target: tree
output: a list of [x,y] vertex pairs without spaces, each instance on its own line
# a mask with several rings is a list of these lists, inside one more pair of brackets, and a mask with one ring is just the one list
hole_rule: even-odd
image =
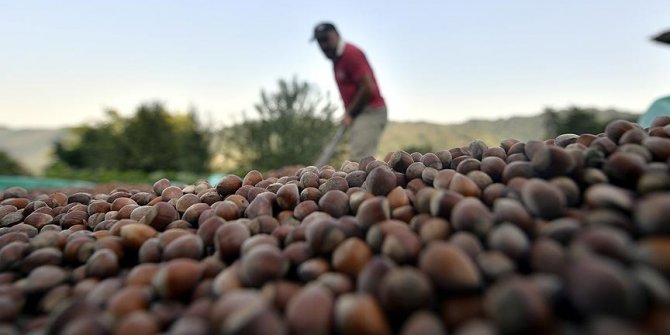
[[552,108],[545,108],[543,114],[544,118],[545,130],[547,138],[553,138],[559,135],[568,133],[581,134],[589,133],[590,134],[597,134],[603,132],[607,124],[615,119],[625,119],[633,121],[638,117],[634,114],[613,110],[602,110],[572,106],[562,110],[556,110]]
[[314,87],[306,82],[300,82],[295,78],[289,82],[280,78],[278,84],[279,88],[277,92],[269,93],[262,89],[260,96],[261,101],[254,106],[258,118],[250,118],[245,115],[242,122],[224,130],[223,136],[224,140],[223,149],[228,157],[237,156],[239,160],[239,166],[245,170],[251,169],[268,170],[296,164],[309,165],[313,163],[336,130],[338,124],[332,119],[336,108],[330,101],[319,94]]
[[430,143],[423,143],[421,144],[413,144],[405,146],[400,150],[402,150],[408,153],[412,153],[417,152],[424,154],[426,153],[433,152],[434,149]]
[[24,167],[17,161],[11,157],[4,151],[0,151],[0,175],[31,175],[25,167]]
[[92,126],[86,125],[71,129],[71,139],[54,143],[55,166],[76,169],[132,171],[140,171],[146,173],[157,171],[182,171],[196,173],[203,173],[208,171],[209,157],[207,133],[198,122],[195,111],[184,114],[169,113],[161,103],[153,102],[140,105],[133,117],[125,118],[113,110],[107,110],[107,120]]
[[[54,152],[55,160],[54,164],[57,164],[74,169],[106,169],[111,170],[122,169],[124,164],[124,158],[128,155],[125,151],[126,142],[122,135],[122,128],[114,127],[114,122],[110,120],[94,125],[82,125],[71,129],[67,138],[54,143]],[[110,110],[107,113],[108,118],[113,119],[118,117],[118,113]],[[127,121],[122,120],[123,124]],[[116,118],[116,122],[120,121]]]
[[204,129],[199,121],[195,110],[193,109],[186,114],[180,115],[176,115],[171,118],[176,135],[178,139],[176,151],[180,153],[176,158],[176,169],[180,171],[190,171],[196,173],[203,173],[209,171],[210,152],[209,147],[210,140],[209,131]]
[[177,149],[180,140],[169,121],[169,115],[162,104],[154,102],[150,104],[144,104],[139,107],[134,117],[128,119],[123,131],[123,135],[125,144],[124,148],[127,155],[125,161],[124,168],[144,171],[148,172],[156,170],[175,170],[177,167],[176,157],[180,154]]
[[593,113],[577,107],[571,107],[560,112],[548,107],[544,112],[545,118],[545,126],[548,137],[555,137],[561,134],[568,133],[582,134],[587,133],[596,134],[602,131],[603,125],[595,117]]

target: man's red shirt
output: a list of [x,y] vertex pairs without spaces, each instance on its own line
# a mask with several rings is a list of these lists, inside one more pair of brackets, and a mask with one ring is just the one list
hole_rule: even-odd
[[380,93],[380,90],[371,67],[364,53],[357,47],[349,43],[345,43],[344,50],[334,63],[334,71],[336,80],[345,108],[349,108],[357,89],[357,84],[365,75],[369,75],[374,85],[371,98],[366,105],[376,108],[384,106],[385,102]]

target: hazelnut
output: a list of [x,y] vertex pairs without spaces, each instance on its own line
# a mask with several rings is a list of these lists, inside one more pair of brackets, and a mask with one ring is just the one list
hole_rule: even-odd
[[386,196],[392,189],[396,187],[397,183],[397,179],[395,175],[391,169],[385,166],[379,166],[379,167],[372,169],[368,174],[362,187],[367,191],[377,196]]
[[66,281],[68,277],[68,273],[63,269],[58,266],[52,265],[42,265],[32,270],[27,277],[17,282],[16,281],[16,286],[24,292],[28,294],[34,293],[45,292],[61,284]]
[[390,206],[387,198],[380,196],[364,200],[361,204],[356,214],[356,218],[359,224],[363,229],[367,229],[374,224],[389,219],[390,217]]
[[142,244],[138,251],[138,261],[141,263],[154,263],[159,262],[162,258],[163,249],[161,246],[160,240],[157,238],[150,238],[142,243]]
[[298,266],[297,271],[298,277],[304,282],[308,282],[316,279],[323,274],[330,271],[330,267],[329,262],[323,259],[319,258],[313,258],[303,262]]
[[228,175],[221,180],[216,186],[216,190],[221,196],[226,197],[227,195],[234,194],[241,186],[242,188],[243,181],[241,178],[235,175]]
[[154,275],[157,273],[160,268],[159,264],[149,263],[143,263],[137,265],[132,268],[128,274],[126,281],[127,285],[132,286],[150,286]]
[[286,307],[286,316],[289,332],[296,334],[329,334],[333,323],[332,319],[334,300],[332,293],[326,288],[320,285],[310,285],[294,294]]
[[395,315],[405,315],[422,308],[430,306],[433,294],[432,284],[427,276],[420,271],[412,267],[399,267],[390,270],[382,279],[379,290],[380,302],[384,309]]
[[[24,273],[28,273],[38,266],[45,265],[60,265],[63,260],[63,256],[62,252],[58,249],[49,247],[39,249],[35,250],[26,257],[21,261],[20,270]],[[4,253],[0,249],[0,259],[5,260]]]
[[337,331],[341,334],[377,334],[382,335],[391,333],[390,327],[380,307],[374,298],[370,294],[356,293],[350,293],[338,297],[335,303],[335,324]]
[[472,261],[461,249],[447,242],[431,242],[421,254],[419,261],[419,266],[422,271],[430,277],[433,283],[438,289],[448,291],[461,291],[475,289],[481,284],[481,275]]
[[329,214],[334,217],[340,217],[349,213],[350,210],[349,205],[349,198],[345,192],[338,190],[332,190],[325,193],[319,200],[319,208],[323,211]]
[[144,287],[140,286],[129,286],[123,288],[113,295],[109,301],[106,309],[116,317],[123,317],[135,311],[144,310],[148,308],[150,298],[151,298],[149,291]]
[[324,219],[312,223],[306,226],[305,233],[306,240],[314,252],[318,254],[330,254],[337,246],[341,242],[346,238],[345,234],[338,226],[335,220],[331,219]]
[[521,194],[524,203],[531,213],[536,216],[547,219],[552,219],[557,217],[564,213],[566,205],[565,195],[553,185],[541,179],[530,179],[522,188]]
[[112,276],[116,274],[119,270],[119,261],[117,255],[109,249],[102,249],[95,251],[86,263],[86,272],[87,276],[95,277],[100,278],[104,278]]
[[249,238],[251,235],[248,227],[241,223],[237,222],[229,222],[220,226],[216,231],[214,237],[214,244],[219,257],[225,262],[230,262],[238,258],[241,247],[245,240]]
[[160,327],[158,319],[147,311],[134,311],[121,319],[115,329],[114,334],[128,334],[136,332],[142,334],[158,334],[160,331]]
[[356,277],[372,257],[372,252],[365,242],[358,238],[353,237],[347,239],[340,243],[333,253],[332,258],[332,265],[334,270]]
[[183,213],[192,205],[200,202],[200,199],[197,195],[190,193],[181,196],[176,202],[175,206],[177,210],[179,213]]
[[295,184],[285,184],[280,187],[277,192],[277,203],[281,208],[286,209],[293,209],[299,204],[300,200],[300,196],[298,186]]
[[419,310],[421,311],[414,312],[404,323],[400,331],[400,335],[435,335],[446,334],[446,331],[439,318],[432,313],[426,310]]
[[[538,286],[528,279],[512,278],[512,279],[504,281],[493,286],[487,293],[484,304],[487,311],[492,317],[499,330],[503,333],[544,333],[551,329],[552,322],[551,311],[542,292]],[[520,306],[519,313],[511,316],[507,311],[512,301],[515,306]]]
[[657,193],[646,196],[635,205],[633,216],[636,226],[639,231],[645,234],[664,234],[670,231],[667,224],[668,217],[670,217],[670,196],[666,193]]
[[157,235],[158,234],[155,229],[147,225],[138,223],[129,223],[122,226],[120,230],[120,234],[124,247],[131,250],[138,250],[146,240]]
[[156,230],[161,231],[165,229],[168,224],[175,220],[179,219],[179,214],[175,208],[168,203],[164,202],[159,202],[152,207],[144,217],[144,223],[152,227]]
[[155,275],[152,280],[152,285],[161,297],[172,299],[186,296],[191,293],[201,278],[203,271],[202,265],[194,260],[183,258],[172,260],[162,265],[160,269]]
[[162,255],[163,260],[167,261],[178,258],[189,258],[197,260],[201,259],[204,254],[204,244],[202,239],[194,234],[191,233],[184,235],[177,238],[168,244],[164,249]]

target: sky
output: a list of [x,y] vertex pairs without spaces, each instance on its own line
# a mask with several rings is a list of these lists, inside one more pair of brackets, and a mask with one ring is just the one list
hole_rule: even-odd
[[309,42],[314,25],[325,20],[334,22],[344,38],[364,50],[373,68],[393,121],[462,122],[472,118],[493,119],[540,113],[546,107],[562,108],[573,105],[643,112],[657,98],[670,94],[670,46],[650,42],[650,37],[670,28],[670,12],[667,0],[533,1],[252,1],[0,1],[0,126],[19,128],[54,128],[104,120],[104,110],[110,107],[129,117],[142,102],[162,101],[172,110],[184,111],[194,107],[203,121],[215,127],[240,122],[244,110],[251,116],[261,89],[275,91],[278,78],[297,78],[314,84],[322,93],[341,106],[330,63],[314,43]]

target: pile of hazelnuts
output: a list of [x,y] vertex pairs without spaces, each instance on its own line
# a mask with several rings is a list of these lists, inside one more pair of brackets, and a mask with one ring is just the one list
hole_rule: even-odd
[[178,186],[163,178],[146,190],[118,188],[108,193],[31,192],[17,186],[0,191],[0,333],[9,334],[462,334],[670,334],[670,117],[658,117],[649,129],[624,120],[611,121],[601,134],[564,134],[546,141],[505,139],[494,147],[477,140],[465,146],[431,153],[395,151],[379,161],[372,157],[342,163],[341,168],[307,166],[285,176],[267,177],[255,170],[243,176],[227,175],[214,186],[205,181]]

